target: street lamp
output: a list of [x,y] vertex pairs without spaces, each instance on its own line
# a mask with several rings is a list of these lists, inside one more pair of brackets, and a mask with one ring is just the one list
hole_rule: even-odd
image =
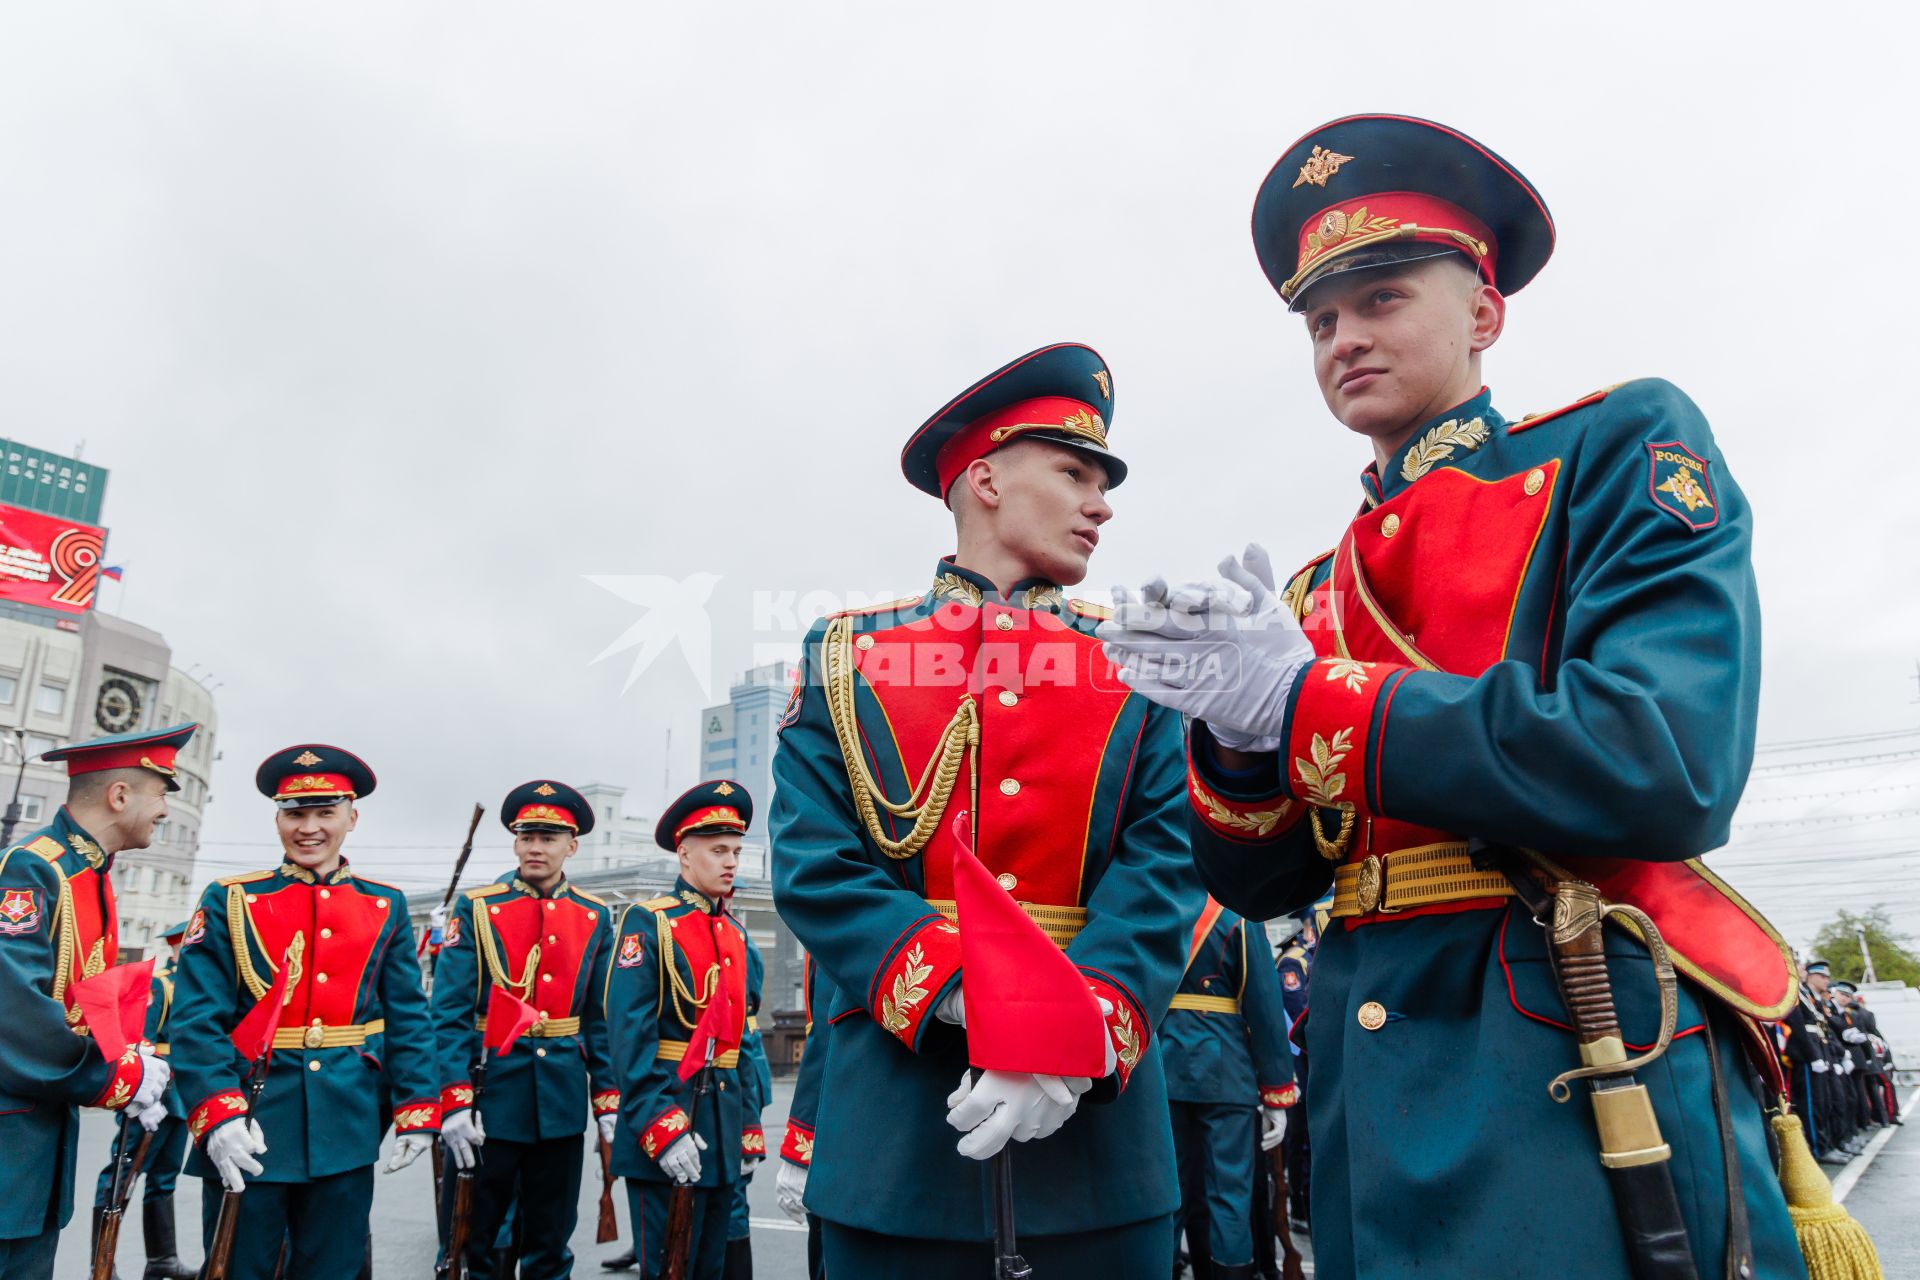
[[0,818],[0,848],[11,847],[15,831],[22,816],[20,798],[20,793],[27,761],[24,729],[12,726],[11,731],[15,737],[19,763],[11,799],[5,811],[4,818]]

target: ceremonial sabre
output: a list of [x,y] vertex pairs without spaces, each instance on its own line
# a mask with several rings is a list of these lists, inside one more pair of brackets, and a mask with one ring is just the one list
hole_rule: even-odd
[[[1571,1099],[1570,1081],[1588,1078],[1599,1140],[1599,1157],[1611,1186],[1630,1268],[1635,1280],[1697,1280],[1697,1272],[1669,1168],[1671,1148],[1663,1141],[1646,1086],[1637,1082],[1631,1072],[1656,1060],[1670,1044],[1677,1014],[1677,986],[1670,955],[1653,921],[1634,907],[1603,902],[1595,886],[1575,878],[1558,878],[1552,894],[1543,888],[1517,852],[1473,843],[1476,862],[1491,854],[1536,920],[1546,920],[1552,970],[1575,1032],[1583,1065],[1552,1080],[1548,1090],[1557,1103]],[[1617,1018],[1604,953],[1603,920],[1614,913],[1635,922],[1651,953],[1661,996],[1661,1022],[1657,1042],[1650,1052],[1629,1060]]]

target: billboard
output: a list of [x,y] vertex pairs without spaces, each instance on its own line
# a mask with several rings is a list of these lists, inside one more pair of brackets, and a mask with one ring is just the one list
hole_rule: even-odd
[[92,607],[100,573],[105,531],[96,525],[0,503],[0,599],[76,614]]
[[99,524],[107,476],[107,469],[0,437],[0,502],[88,524]]

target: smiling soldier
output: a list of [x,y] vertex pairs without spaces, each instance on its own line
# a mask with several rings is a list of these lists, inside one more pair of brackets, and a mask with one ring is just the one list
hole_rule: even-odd
[[[399,1136],[386,1172],[404,1168],[430,1147],[439,1125],[439,1088],[428,1009],[400,890],[353,873],[342,850],[359,817],[355,802],[375,790],[374,773],[353,753],[322,744],[297,744],[269,757],[256,772],[256,786],[273,802],[283,861],[272,869],[222,879],[207,888],[189,925],[177,970],[172,1054],[195,1148],[187,1171],[205,1179],[201,1196],[205,1239],[211,1245],[223,1187],[243,1193],[229,1271],[234,1280],[269,1280],[285,1240],[288,1280],[334,1280],[359,1273],[364,1260],[375,1163],[386,1123],[381,1099],[391,1097],[390,1119]],[[266,997],[284,966],[288,977],[264,1091],[250,1116],[245,1092],[248,1067],[230,1038],[237,1024]]]
[[[1506,326],[1508,300],[1547,264],[1555,228],[1536,189],[1500,157],[1453,129],[1400,116],[1357,116],[1321,126],[1289,149],[1259,191],[1252,224],[1265,275],[1304,323],[1312,370],[1332,416],[1370,445],[1360,510],[1330,550],[1278,589],[1262,550],[1222,562],[1220,579],[1124,594],[1103,637],[1134,688],[1193,717],[1190,829],[1203,880],[1231,908],[1257,919],[1303,908],[1332,886],[1334,921],[1319,946],[1306,1032],[1315,1257],[1321,1278],[1486,1275],[1490,1248],[1522,1247],[1528,1275],[1803,1275],[1803,1264],[1770,1158],[1763,1109],[1779,1102],[1778,1062],[1755,1027],[1792,1006],[1791,966],[1777,934],[1697,859],[1724,840],[1753,755],[1760,649],[1749,508],[1701,411],[1669,382],[1633,381],[1518,420],[1497,412],[1480,367]],[[1640,908],[1632,933],[1602,925],[1596,897]],[[1202,653],[1239,678],[1207,684],[1183,677]],[[1662,1019],[1663,984],[1678,1010]]]
[[[1177,1191],[1161,1055],[1151,1040],[1177,985],[1200,896],[1187,865],[1178,718],[1119,685],[1091,633],[1103,612],[1064,593],[1083,579],[1127,467],[1107,446],[1114,388],[1107,364],[1087,346],[1062,344],[1028,354],[975,384],[918,428],[901,454],[907,480],[953,512],[958,551],[936,563],[931,589],[907,600],[825,619],[811,630],[774,761],[773,843],[776,904],[826,980],[806,1055],[826,1054],[804,1205],[823,1221],[824,1272],[841,1280],[910,1274],[921,1280],[985,1274],[992,1264],[982,1162],[1011,1143],[1019,1250],[1041,1274],[1165,1279],[1171,1265]],[[950,830],[965,809],[979,860],[1053,940],[1105,1004],[1104,1041],[1084,1053],[1112,1064],[1100,1079],[992,1071],[970,1077]]]

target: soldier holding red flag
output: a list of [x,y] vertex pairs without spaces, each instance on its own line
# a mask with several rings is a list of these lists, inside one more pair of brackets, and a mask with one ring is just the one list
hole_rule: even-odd
[[[500,820],[513,834],[517,868],[460,896],[445,929],[434,972],[432,1007],[450,1175],[478,1166],[467,1265],[474,1280],[492,1275],[492,1247],[510,1205],[518,1203],[521,1280],[545,1280],[570,1274],[573,1256],[568,1244],[577,1220],[584,1132],[591,1113],[599,1135],[611,1141],[619,1104],[602,1002],[613,937],[613,914],[605,902],[568,882],[564,866],[594,825],[593,807],[573,786],[539,778],[513,789],[502,803]],[[496,995],[511,995],[532,1009],[519,1047],[501,1053],[510,1030],[491,1009]],[[474,1067],[485,1052],[484,1098],[476,1098]]]
[[[739,859],[740,841],[752,822],[752,798],[740,783],[723,779],[698,784],[669,806],[656,826],[656,844],[677,853],[681,872],[672,891],[623,910],[605,996],[620,1094],[620,1117],[612,1164],[613,1174],[626,1178],[637,1261],[645,1279],[664,1275],[669,1245],[687,1249],[685,1274],[695,1280],[720,1280],[725,1266],[732,1185],[765,1156],[758,1080],[740,1061],[747,1018],[757,1014],[761,991],[762,958],[743,925],[726,909]],[[677,1187],[693,1196],[691,1230],[685,1242],[668,1240],[669,1209]]]
[[[256,772],[256,786],[274,803],[283,859],[276,868],[225,878],[207,888],[188,926],[176,975],[172,1053],[195,1147],[187,1171],[206,1180],[202,1196],[204,1231],[210,1246],[222,1198],[215,1183],[242,1195],[228,1273],[236,1280],[269,1280],[285,1240],[289,1280],[333,1280],[358,1273],[364,1260],[375,1163],[389,1116],[399,1137],[385,1171],[399,1171],[430,1148],[441,1117],[431,1024],[401,891],[352,872],[342,848],[359,817],[355,802],[375,790],[374,772],[351,752],[323,744],[297,744],[267,758]],[[258,1104],[250,1107],[246,1084],[265,1061]]]
[[[1108,365],[1088,346],[1061,343],[1020,357],[956,397],[911,435],[900,460],[909,482],[954,512],[958,551],[936,563],[931,588],[906,600],[824,619],[811,630],[774,761],[774,890],[780,911],[826,979],[806,1055],[826,1053],[804,1206],[823,1220],[824,1272],[841,1280],[900,1273],[933,1278],[990,1274],[1005,1217],[990,1207],[979,1163],[1009,1151],[1018,1251],[1039,1273],[1161,1280],[1171,1271],[1177,1190],[1161,1059],[1150,1043],[1181,973],[1186,935],[1201,898],[1188,867],[1179,718],[1130,692],[1101,655],[1092,631],[1104,612],[1065,593],[1083,578],[1127,467],[1107,446],[1115,393]],[[996,939],[1029,956],[992,894],[1049,939],[1072,987],[1032,993],[1066,1020],[1037,1026],[1007,997]],[[965,809],[971,822],[964,839],[951,823]]]
[[42,758],[68,764],[69,798],[50,824],[0,855],[0,1026],[0,1147],[7,1155],[0,1173],[0,1278],[50,1277],[59,1232],[71,1216],[77,1153],[78,1106],[99,1106],[135,1115],[150,1130],[165,1117],[162,1099],[170,1075],[168,1063],[145,1043],[130,1044],[107,1057],[100,1048],[125,1038],[118,1027],[94,1027],[76,997],[76,987],[113,969],[118,957],[117,905],[109,875],[115,854],[149,846],[156,825],[167,816],[167,794],[179,789],[172,763],[198,726],[185,724],[153,732],[117,735],[47,751]]

